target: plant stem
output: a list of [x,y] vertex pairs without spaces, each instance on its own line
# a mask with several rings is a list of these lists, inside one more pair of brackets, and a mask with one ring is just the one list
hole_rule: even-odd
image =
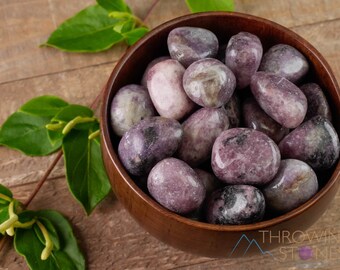
[[27,208],[40,189],[58,162],[62,156],[63,154],[62,150],[59,150],[58,154],[57,155],[44,174],[37,184],[34,190],[31,194],[29,198],[25,201],[24,206],[26,208]]

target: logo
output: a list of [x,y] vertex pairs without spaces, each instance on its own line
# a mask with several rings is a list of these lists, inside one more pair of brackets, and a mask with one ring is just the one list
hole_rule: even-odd
[[[229,257],[230,257],[236,252],[242,252],[242,248],[242,247],[246,246],[246,248],[245,248],[242,256],[246,255],[249,250],[253,247],[259,250],[259,252],[263,255],[268,254],[273,257],[273,255],[268,251],[262,249],[258,242],[254,239],[249,239],[246,234],[242,234],[242,235],[236,244],[231,252],[230,251]],[[239,250],[240,248],[241,250]]]
[[[333,260],[338,260],[340,253],[340,233],[331,228],[326,228],[321,231],[312,231],[305,232],[298,230],[294,231],[282,230],[277,231],[265,230],[259,230],[256,239],[252,237],[248,237],[246,234],[242,234],[229,254],[229,257],[242,257],[248,254],[259,254],[260,256],[269,255],[269,258],[282,262],[289,260],[299,262],[302,264],[308,261],[310,265],[314,264],[316,265],[322,260],[330,261]],[[272,253],[266,249],[273,248]]]

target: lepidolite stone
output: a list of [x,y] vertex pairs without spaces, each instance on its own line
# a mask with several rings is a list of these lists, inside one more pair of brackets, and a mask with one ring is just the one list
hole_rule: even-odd
[[214,57],[217,55],[219,45],[218,44],[218,39],[214,33],[206,29],[194,27],[179,27],[174,29],[169,33],[167,41],[169,51],[171,58],[178,60],[181,64],[187,67],[194,62],[200,59]]
[[310,166],[300,160],[292,159],[282,160],[282,161],[278,172],[274,179],[262,190],[266,200],[267,206],[277,211],[283,212],[287,212],[296,208],[304,203],[314,195],[318,190],[318,181],[315,173]]
[[191,166],[197,166],[211,157],[211,150],[215,140],[222,131],[228,129],[229,125],[228,117],[224,109],[220,108],[217,109],[213,108],[202,108],[194,113],[182,124],[183,132],[183,138],[178,150],[178,157],[187,163]]
[[230,128],[234,128],[239,126],[240,124],[241,112],[240,105],[240,101],[238,96],[234,93],[228,102],[229,103],[226,103],[224,107],[228,116],[230,125]]
[[194,170],[200,179],[206,190],[206,194],[210,194],[211,193],[215,190],[222,186],[220,181],[212,174],[204,170],[197,168],[194,169]]
[[228,184],[239,184],[262,185],[268,183],[276,174],[280,164],[280,154],[279,149],[273,140],[263,133],[252,129],[244,128],[234,128],[222,132],[216,140],[213,146],[212,153],[211,164],[215,175],[222,181]]
[[300,126],[294,130],[284,138],[282,140],[279,145],[281,153],[284,158],[290,158],[302,160],[310,165],[313,169],[318,170],[328,169],[335,164],[339,156],[339,139],[336,131],[330,122],[324,116],[316,116],[305,122]]
[[232,70],[235,75],[237,82],[237,88],[242,89],[246,87],[250,84],[251,77],[258,69],[261,62],[262,55],[263,51],[262,45],[260,39],[256,36],[250,33],[246,32],[241,32],[236,35],[232,36],[229,41],[226,49],[225,64]]
[[190,65],[186,70],[183,77],[183,86],[186,93],[194,102],[203,107],[211,107],[216,108],[221,106],[228,102],[234,92],[236,85],[236,79],[232,71],[225,65],[217,59],[207,58],[205,59],[199,60]]
[[155,165],[148,177],[147,184],[149,192],[155,200],[168,209],[177,213],[186,214],[198,209],[204,200],[206,191],[201,181],[193,169],[184,162],[174,158],[166,158]]
[[295,128],[303,122],[307,111],[307,99],[301,90],[295,85],[283,77],[270,73],[262,72],[258,72],[252,77],[251,84],[251,90],[260,107],[271,117],[278,123],[287,128]]
[[233,225],[248,224],[257,222],[262,220],[265,212],[265,202],[264,197],[260,190],[252,186],[246,185],[234,185],[230,186],[227,186],[212,193],[210,197],[207,200],[206,215],[206,219],[208,223],[225,225],[229,224]]
[[150,69],[156,64],[165,60],[167,60],[171,58],[168,56],[162,56],[157,58],[156,58],[150,62],[147,66],[145,70],[142,78],[141,83],[146,89],[147,87],[147,74]]
[[148,174],[152,168],[157,162],[174,154],[178,147],[182,139],[183,131],[180,123],[173,119],[156,116],[148,118],[141,121],[126,132],[120,141],[118,147],[118,151],[119,157],[124,166],[129,173],[140,176]]
[[253,98],[248,98],[243,102],[242,107],[242,113],[245,126],[262,132],[267,135],[277,143],[286,135],[289,133],[289,129],[283,127],[275,121],[261,109],[261,108]]
[[178,120],[182,118],[190,112],[194,107],[194,103],[189,99],[184,90],[182,85],[182,81],[185,70],[184,67],[176,60],[170,59],[168,60],[164,60],[156,64],[149,69],[146,76],[147,86],[151,99],[159,115],[161,116]]
[[309,66],[308,62],[304,56],[298,50],[291,46],[286,44],[277,44],[269,49],[264,55],[260,66],[258,70],[277,74],[284,77],[293,83],[297,82],[308,72]]
[[305,119],[305,121],[310,119],[315,116],[320,115],[325,117],[330,121],[332,120],[330,108],[326,98],[320,86],[315,83],[309,83],[301,86],[300,88],[306,96],[308,104],[308,107]]

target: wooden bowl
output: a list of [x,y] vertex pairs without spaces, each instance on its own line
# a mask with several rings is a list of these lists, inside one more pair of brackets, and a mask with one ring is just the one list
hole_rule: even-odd
[[[163,242],[188,252],[211,257],[229,257],[242,256],[246,251],[247,254],[262,253],[284,242],[284,238],[289,235],[291,240],[294,233],[306,229],[321,217],[337,192],[339,186],[340,170],[340,162],[328,172],[324,173],[325,181],[319,192],[304,204],[290,212],[258,223],[247,225],[215,225],[194,221],[171,212],[160,205],[140,189],[124,168],[117,155],[117,149],[119,138],[115,136],[110,126],[110,104],[117,90],[127,84],[135,83],[139,84],[147,64],[156,57],[167,55],[167,35],[173,28],[181,26],[190,26],[207,28],[216,34],[221,44],[226,43],[231,36],[241,31],[245,31],[255,34],[260,38],[265,50],[276,43],[285,43],[293,46],[303,53],[310,63],[310,70],[307,80],[318,83],[324,90],[331,107],[336,130],[340,135],[340,92],[339,87],[329,66],[323,57],[315,48],[302,38],[290,30],[273,22],[261,18],[239,13],[209,12],[183,16],[165,23],[156,28],[126,52],[114,69],[109,79],[103,99],[101,122],[101,133],[103,157],[113,190],[117,197],[137,222],[151,234]],[[260,248],[256,244],[252,239],[256,240]]]

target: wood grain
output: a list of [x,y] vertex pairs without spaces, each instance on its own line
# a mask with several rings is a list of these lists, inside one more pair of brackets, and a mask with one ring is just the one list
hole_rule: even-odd
[[[88,217],[68,192],[61,162],[32,203],[32,209],[49,208],[59,210],[69,218],[74,227],[75,233],[86,256],[89,269],[251,269],[339,269],[340,265],[340,216],[337,211],[340,200],[340,193],[336,198],[321,219],[308,230],[308,237],[302,243],[293,243],[286,246],[294,251],[281,261],[261,255],[230,260],[218,260],[195,256],[172,248],[163,244],[144,231],[126,212],[112,194]],[[87,104],[94,98],[106,81],[116,61],[123,53],[125,46],[120,46],[107,52],[87,55],[63,53],[49,48],[37,48],[39,44],[45,40],[58,24],[95,0],[70,1],[64,0],[1,0],[0,5],[0,59],[0,124],[25,101],[37,95],[48,94],[58,95],[72,102]],[[245,0],[236,0],[236,10],[270,19],[289,27],[309,41],[323,54],[330,64],[338,80],[340,80],[340,5],[338,0],[303,0],[299,1]],[[53,157],[41,158],[25,157],[18,152],[0,147],[0,183],[10,186],[13,190],[16,197],[23,200],[28,197],[36,182]],[[147,20],[148,25],[154,27],[165,21],[189,12],[183,0],[160,0]],[[23,259],[14,252],[9,244],[0,255],[0,269],[28,269]],[[305,261],[298,257],[297,249],[304,245],[311,246],[315,252],[319,252],[318,257]],[[141,1],[128,0],[132,7],[142,18],[154,0]],[[282,250],[276,248],[272,255],[282,259]]]

